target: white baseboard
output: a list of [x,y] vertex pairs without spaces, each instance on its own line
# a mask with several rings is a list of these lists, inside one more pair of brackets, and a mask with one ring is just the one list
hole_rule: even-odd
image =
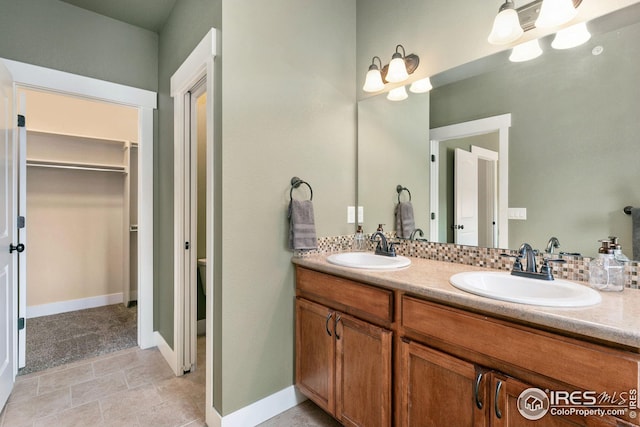
[[224,417],[220,416],[214,408],[212,411],[207,411],[207,425],[214,427],[242,427],[255,426],[307,400],[293,385],[282,390],[264,398],[230,414]]
[[175,376],[182,375],[182,371],[179,374],[178,369],[177,356],[174,350],[167,344],[165,340],[162,336],[158,331],[154,331],[154,337],[155,343],[158,349],[173,371]]
[[123,302],[123,293],[114,293],[116,294],[111,294],[72,300],[58,302],[32,306],[27,306],[26,313],[26,319],[80,310],[115,304]]

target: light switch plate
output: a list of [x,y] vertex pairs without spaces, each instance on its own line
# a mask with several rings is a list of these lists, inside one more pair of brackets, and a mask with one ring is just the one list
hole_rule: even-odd
[[527,218],[527,209],[525,208],[508,208],[508,219],[513,220],[526,220]]
[[350,224],[354,224],[355,222],[355,206],[348,206],[347,211],[347,223]]
[[364,211],[363,206],[358,206],[358,222],[359,224],[363,224],[364,222]]

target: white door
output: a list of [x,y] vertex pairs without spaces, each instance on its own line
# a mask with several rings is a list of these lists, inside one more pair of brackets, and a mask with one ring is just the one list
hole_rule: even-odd
[[478,155],[458,148],[455,150],[454,171],[454,207],[455,217],[453,226],[454,230],[456,244],[478,246]]
[[15,223],[16,217],[16,193],[15,166],[16,156],[13,140],[13,134],[16,121],[13,111],[13,83],[11,75],[4,65],[0,61],[0,212],[0,407],[4,406],[12,390],[15,378],[14,365],[17,344],[16,340],[15,283],[16,252],[10,253],[10,246],[18,243],[14,240],[17,236]]

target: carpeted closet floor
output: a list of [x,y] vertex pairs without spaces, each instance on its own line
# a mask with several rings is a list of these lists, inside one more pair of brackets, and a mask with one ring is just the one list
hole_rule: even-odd
[[101,307],[27,319],[26,348],[26,366],[18,372],[21,375],[39,371],[71,362],[101,355],[136,346],[137,342],[137,306],[126,308],[122,303]]

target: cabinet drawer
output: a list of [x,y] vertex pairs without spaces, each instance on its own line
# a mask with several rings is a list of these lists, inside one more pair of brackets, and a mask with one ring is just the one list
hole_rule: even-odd
[[628,391],[639,387],[640,367],[640,355],[604,347],[549,333],[538,331],[530,328],[432,303],[412,297],[404,296],[402,302],[402,324],[408,334],[413,331],[432,340],[431,346],[441,342],[460,348],[472,359],[477,355],[485,355],[498,363],[530,371],[582,389],[608,393]]
[[393,295],[391,291],[370,286],[346,279],[310,270],[300,267],[296,267],[296,281],[298,294],[345,312],[366,317],[372,317],[389,323],[393,321]]

